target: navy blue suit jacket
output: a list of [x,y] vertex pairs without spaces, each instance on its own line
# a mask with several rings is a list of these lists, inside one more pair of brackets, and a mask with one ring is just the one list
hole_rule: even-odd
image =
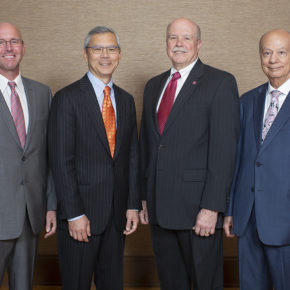
[[262,242],[269,245],[281,245],[290,244],[290,99],[289,94],[274,121],[262,145],[261,142],[261,134],[263,125],[264,105],[268,85],[267,83],[248,92],[241,97],[240,107],[241,129],[236,170],[227,214],[233,216],[234,232],[238,237],[242,235],[246,227],[250,217],[253,208],[255,211],[257,228],[259,236]]

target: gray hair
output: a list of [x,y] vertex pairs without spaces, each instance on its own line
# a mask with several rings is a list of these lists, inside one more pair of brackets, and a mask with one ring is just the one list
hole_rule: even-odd
[[96,26],[96,27],[89,31],[84,41],[84,50],[85,48],[87,52],[87,50],[92,36],[96,34],[109,33],[113,33],[116,38],[117,42],[117,43],[120,49],[120,43],[119,38],[115,31],[111,28],[104,26]]
[[[190,20],[193,24],[195,24],[196,28],[196,32],[195,34],[196,40],[201,40],[201,31],[200,26],[195,23]],[[171,22],[167,25],[166,34],[166,39],[168,39],[168,31],[171,25],[176,19],[175,20]]]

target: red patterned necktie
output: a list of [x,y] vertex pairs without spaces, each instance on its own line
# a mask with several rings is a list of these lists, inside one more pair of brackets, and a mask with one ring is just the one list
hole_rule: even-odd
[[116,129],[116,122],[114,109],[112,103],[110,96],[110,87],[106,86],[104,90],[104,98],[102,108],[102,115],[104,123],[108,141],[110,149],[111,155],[113,158],[115,149]]
[[11,113],[19,138],[22,147],[23,149],[26,141],[26,136],[25,123],[24,116],[20,100],[15,88],[16,85],[15,82],[8,82],[8,84],[11,90]]
[[161,136],[163,133],[163,131],[169,115],[173,105],[176,89],[177,85],[177,81],[181,76],[179,72],[175,72],[172,78],[168,84],[162,98],[157,114],[158,123]]

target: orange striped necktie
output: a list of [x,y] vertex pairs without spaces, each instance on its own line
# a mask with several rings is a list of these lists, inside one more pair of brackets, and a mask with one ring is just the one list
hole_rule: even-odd
[[102,108],[102,115],[106,132],[110,150],[112,158],[114,155],[115,148],[116,132],[116,121],[114,109],[112,103],[110,96],[110,87],[106,86],[104,90],[104,98]]

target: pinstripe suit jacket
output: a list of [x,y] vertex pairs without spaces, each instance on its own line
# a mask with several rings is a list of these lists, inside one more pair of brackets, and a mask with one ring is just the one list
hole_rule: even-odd
[[[170,71],[164,73],[155,77],[148,82],[145,88],[140,137],[141,173],[142,199],[147,200],[148,209],[150,222],[169,229],[191,229],[194,224],[197,213],[203,208],[224,212],[226,205],[226,197],[229,192],[234,166],[236,148],[239,132],[239,103],[237,86],[234,77],[230,74],[205,65],[199,59],[189,75],[173,105],[173,106],[161,137],[158,127],[156,109],[159,98]],[[221,227],[221,217],[217,224]]]
[[56,199],[53,185],[52,178],[48,178],[47,155],[47,123],[51,98],[51,93],[48,87],[35,81],[22,77],[28,105],[29,119],[29,124],[25,147],[22,149],[19,139],[11,114],[3,96],[0,91],[0,195],[0,240],[7,240],[19,237],[22,231],[27,211],[33,232],[38,235],[45,224],[45,217],[47,210],[56,210]]
[[117,110],[117,124],[116,145],[114,157],[111,157],[105,129],[99,105],[93,88],[86,74],[82,79],[60,90],[53,99],[49,122],[49,145],[50,161],[55,182],[58,204],[58,216],[59,228],[67,229],[67,219],[85,214],[90,221],[92,235],[102,233],[112,215],[119,229],[123,230],[126,219],[126,209],[139,209],[138,188],[138,145],[136,123],[136,115],[133,97],[114,84],[115,97]]

